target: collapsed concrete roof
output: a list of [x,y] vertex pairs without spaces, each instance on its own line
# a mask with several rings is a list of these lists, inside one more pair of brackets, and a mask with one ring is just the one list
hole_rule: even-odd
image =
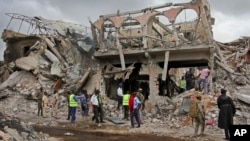
[[[29,17],[14,13],[12,14],[8,13],[11,17],[11,21],[14,19],[24,21],[31,25],[35,24],[34,30],[42,31],[35,35],[33,31],[29,34],[25,34],[11,30],[5,29],[2,34],[2,38],[6,44],[6,48],[4,52],[4,63],[1,68],[3,71],[1,78],[3,83],[0,85],[0,89],[3,90],[10,87],[17,87],[22,92],[25,90],[32,90],[22,94],[33,95],[39,87],[43,87],[47,88],[47,92],[50,94],[57,92],[63,93],[66,89],[68,87],[75,85],[78,89],[82,88],[89,76],[95,75],[95,63],[91,58],[94,50],[92,46],[91,38],[84,32],[85,28],[82,26],[61,21],[46,20],[45,18]],[[94,86],[88,89],[93,92]],[[34,77],[36,79],[26,79]],[[53,33],[47,31],[55,31]],[[30,75],[29,77],[23,77]],[[27,85],[32,84],[34,85]]]

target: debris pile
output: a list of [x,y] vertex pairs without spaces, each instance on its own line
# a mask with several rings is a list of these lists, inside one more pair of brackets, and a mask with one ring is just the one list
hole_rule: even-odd
[[25,123],[20,121],[17,117],[12,117],[5,115],[2,113],[0,113],[0,139],[2,139],[4,141],[15,141],[13,140],[22,141],[32,141],[36,140],[43,141],[55,141],[55,139],[50,138],[49,135],[41,133],[37,133],[31,126]]

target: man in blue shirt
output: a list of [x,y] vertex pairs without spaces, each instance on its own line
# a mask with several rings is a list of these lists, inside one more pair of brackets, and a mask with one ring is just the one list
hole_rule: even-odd
[[134,128],[134,118],[135,118],[138,125],[137,128],[141,127],[140,126],[139,111],[141,104],[141,103],[137,96],[136,97],[136,92],[133,92],[132,95],[134,96],[133,109],[131,116],[131,127]]

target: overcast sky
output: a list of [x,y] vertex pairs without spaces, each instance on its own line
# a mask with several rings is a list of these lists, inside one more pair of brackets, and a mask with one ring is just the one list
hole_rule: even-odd
[[[81,24],[89,27],[88,16],[93,21],[98,19],[99,15],[106,14],[115,13],[118,9],[122,12],[133,10],[139,10],[147,7],[154,6],[170,2],[175,3],[184,2],[188,2],[191,0],[0,0],[0,33],[7,26],[10,18],[4,14],[7,13],[17,13],[32,17],[35,16],[41,16],[48,19],[61,20],[69,21]],[[218,41],[224,42],[228,42],[239,38],[242,36],[250,36],[250,28],[249,24],[250,22],[250,0],[207,0],[210,2],[211,10],[211,14],[215,19],[215,24],[213,27],[214,39]],[[2,60],[2,52],[5,48],[5,44],[0,40],[0,60]],[[15,23],[18,25],[19,23]]]

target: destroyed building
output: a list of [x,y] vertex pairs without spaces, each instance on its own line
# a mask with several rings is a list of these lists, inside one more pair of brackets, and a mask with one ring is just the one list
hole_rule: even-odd
[[[87,77],[94,74],[90,74],[95,68],[95,62],[90,58],[94,52],[92,45],[92,40],[88,33],[88,28],[81,25],[71,23],[62,21],[58,21],[48,20],[41,17],[29,17],[15,13],[7,13],[7,15],[11,17],[8,27],[14,20],[22,21],[19,27],[18,31],[23,28],[29,33],[27,34],[11,30],[7,28],[3,31],[2,36],[3,41],[6,42],[6,48],[4,52],[4,62],[1,68],[1,81],[2,83],[0,87],[1,90],[20,88],[20,93],[33,96],[39,87],[44,87],[50,95],[57,92],[63,93],[70,87],[76,85],[79,90],[86,82]],[[93,86],[91,92],[95,86]]]
[[[0,103],[3,108],[4,113],[23,113],[34,115],[35,107],[34,95],[40,87],[44,87],[51,96],[55,93],[64,94],[68,88],[75,85],[79,89],[86,89],[91,95],[95,88],[99,88],[103,94],[114,100],[118,84],[123,83],[124,91],[136,91],[140,88],[143,88],[143,92],[149,94],[148,98],[145,116],[147,123],[153,123],[153,127],[158,128],[158,123],[163,123],[170,127],[176,127],[180,128],[183,123],[183,117],[174,116],[181,113],[182,109],[186,114],[188,105],[187,100],[193,93],[193,91],[187,91],[182,95],[174,96],[171,101],[166,97],[162,98],[160,95],[171,95],[171,85],[172,76],[178,68],[210,66],[213,74],[209,77],[210,87],[210,92],[213,94],[217,92],[219,88],[224,87],[229,90],[228,94],[232,96],[237,106],[237,115],[238,123],[250,123],[249,107],[250,101],[249,89],[250,79],[250,69],[249,65],[250,52],[249,50],[250,38],[246,37],[227,43],[222,43],[218,42],[213,39],[212,27],[215,21],[211,16],[209,3],[205,0],[192,0],[191,2],[185,3],[167,3],[163,5],[149,7],[141,10],[124,12],[118,10],[115,14],[102,15],[94,22],[90,21],[92,27],[90,28],[68,22],[48,20],[41,17],[29,17],[14,13],[6,14],[11,17],[10,24],[15,20],[22,21],[17,31],[11,30],[8,27],[2,32],[2,38],[6,45],[6,49],[4,53],[4,62],[1,62],[1,73],[0,98],[3,102]],[[215,119],[218,111],[212,95],[203,95],[207,105],[208,120],[211,117]],[[112,116],[118,114],[114,109],[115,101],[108,99],[104,99],[104,106],[105,112]],[[197,16],[193,20],[178,22],[177,17],[181,14],[185,14],[186,10],[192,11]],[[61,113],[65,115],[66,100],[64,96],[62,99]],[[25,23],[27,24],[27,33],[20,33]],[[89,31],[92,31],[92,39],[90,36]]]
[[[188,3],[181,3],[177,4],[169,3],[153,7],[149,7],[141,10],[124,12],[117,11],[117,13],[105,15],[101,15],[99,19],[91,24],[92,33],[96,52],[94,53],[94,57],[100,65],[98,68],[99,74],[99,79],[103,80],[103,89],[106,93],[111,95],[114,94],[119,83],[124,83],[124,89],[130,91],[137,91],[139,87],[143,88],[145,93],[149,94],[150,100],[153,100],[156,95],[163,95],[165,90],[167,90],[167,94],[170,95],[169,80],[169,70],[172,68],[191,67],[204,66],[210,66],[213,70],[214,64],[214,53],[215,47],[212,35],[212,25],[214,24],[214,20],[211,16],[209,3],[205,0],[194,0]],[[185,12],[185,10],[190,10],[196,13],[196,18],[190,21],[177,22],[177,18],[180,14]]]

